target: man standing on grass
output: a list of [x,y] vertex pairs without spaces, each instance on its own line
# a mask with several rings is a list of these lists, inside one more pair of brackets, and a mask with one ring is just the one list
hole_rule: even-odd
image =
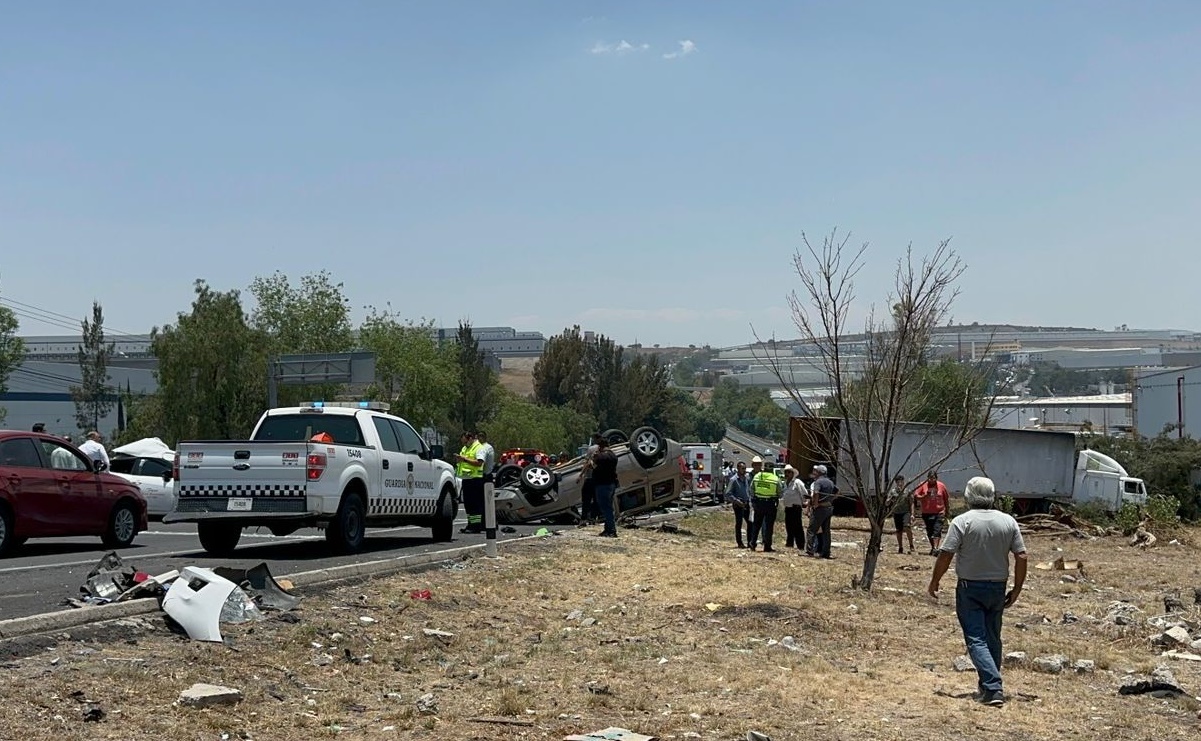
[[945,485],[938,479],[936,471],[930,471],[925,482],[915,490],[914,497],[920,510],[925,526],[928,539],[930,543],[930,555],[936,555],[940,546],[943,524],[949,517],[949,494]]
[[785,514],[786,546],[805,551],[805,537],[804,514],[808,492],[803,481],[797,475],[796,469],[790,464],[784,467],[785,478],[784,489],[781,499]]
[[617,537],[615,522],[615,505],[614,501],[618,479],[617,469],[618,465],[618,457],[609,449],[607,440],[600,436],[597,442],[597,450],[586,464],[591,470],[596,504],[604,523],[604,530],[597,535],[604,537]]
[[748,548],[754,551],[761,534],[765,552],[773,552],[773,536],[774,526],[777,516],[782,483],[779,477],[763,468],[763,460],[756,455],[752,460],[752,472],[750,487],[752,498],[752,511],[754,520],[750,528]]
[[819,556],[825,559],[832,559],[831,550],[832,543],[831,528],[834,499],[838,491],[837,487],[829,476],[827,466],[818,464],[812,468],[813,481],[810,486],[810,502],[811,510],[808,531],[806,554],[812,556]]
[[[978,698],[985,704],[999,706],[1005,703],[1001,677],[1002,653],[1001,637],[1003,610],[1014,605],[1020,594],[1027,574],[1027,555],[1020,528],[1012,516],[994,509],[995,489],[992,480],[976,476],[968,482],[964,494],[969,510],[952,521],[937,558],[928,588],[929,595],[937,599],[940,581],[956,555],[956,611],[969,656],[978,673]],[[1010,552],[1014,555],[1014,587],[1006,594]]]
[[743,532],[745,528],[747,543],[751,540],[753,522],[750,511],[751,502],[750,485],[750,478],[747,474],[745,462],[739,461],[737,465],[737,471],[728,481],[726,492],[726,496],[730,500],[735,518],[734,533],[738,549],[745,548],[743,537]]

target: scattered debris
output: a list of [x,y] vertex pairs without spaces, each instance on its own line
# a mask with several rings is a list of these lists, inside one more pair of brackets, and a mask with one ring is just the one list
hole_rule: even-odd
[[1168,650],[1160,655],[1164,657],[1197,662],[1201,662],[1201,655],[1172,650]]
[[747,733],[746,741],[772,741],[770,737],[765,734],[752,730]]
[[1149,678],[1130,677],[1119,689],[1119,695],[1134,695],[1149,694],[1157,698],[1175,698],[1185,694],[1169,668],[1161,666],[1156,668]]
[[957,672],[965,672],[974,671],[974,666],[969,657],[961,655],[955,658],[952,663],[952,668]]
[[1121,601],[1111,603],[1108,608],[1105,620],[1110,623],[1119,626],[1126,626],[1135,624],[1134,615],[1142,611],[1138,607],[1128,602],[1122,602]]
[[439,630],[425,628],[427,629],[423,629],[423,634],[428,637],[444,639],[448,640],[455,637],[455,634],[450,632]]
[[425,715],[435,715],[438,711],[438,707],[436,697],[431,693],[427,693],[417,698],[415,704],[419,713]]
[[1033,660],[1033,669],[1038,672],[1052,674],[1061,674],[1069,663],[1069,657],[1062,655],[1050,655],[1052,656],[1038,657]]
[[430,601],[432,598],[432,594],[430,590],[426,589],[427,590],[413,590],[409,595],[412,600],[423,601]]
[[274,579],[266,563],[262,563],[248,570],[223,567],[213,569],[214,573],[238,585],[241,589],[252,597],[256,605],[262,608],[284,611],[292,610],[299,606],[301,599],[289,593],[292,586],[289,581],[280,582]]
[[1090,674],[1095,672],[1096,666],[1094,660],[1080,659],[1073,662],[1072,669],[1078,674]]
[[104,720],[106,716],[106,712],[101,708],[96,706],[90,708],[84,713],[83,720],[85,723],[90,722],[100,722]]
[[528,719],[496,717],[475,717],[466,719],[470,722],[511,726],[530,727],[534,725],[533,721]]
[[198,683],[180,693],[178,701],[180,705],[199,708],[204,708],[222,705],[235,705],[243,700],[243,695],[240,690],[227,687],[202,683]]
[[1003,659],[1003,667],[1024,667],[1028,665],[1028,654],[1025,652],[1010,652],[1005,655]]
[[1180,625],[1176,625],[1167,629],[1162,633],[1152,638],[1153,644],[1166,647],[1187,646],[1191,643],[1192,639],[1188,631]]
[[222,642],[220,622],[236,623],[262,619],[262,614],[250,597],[233,582],[217,575],[212,570],[196,567],[184,567],[179,578],[173,582],[162,604],[162,609],[185,630],[189,637],[195,640]]
[[1162,597],[1165,611],[1167,613],[1183,612],[1185,607],[1179,596],[1179,592],[1167,594]]
[[563,741],[655,741],[657,737],[640,734],[623,728],[612,727],[589,733],[566,736]]
[[1041,570],[1074,571],[1084,572],[1084,562],[1079,560],[1067,561],[1061,556],[1054,560],[1056,561],[1037,564],[1035,568]]
[[1134,537],[1130,541],[1131,546],[1137,547],[1145,549],[1154,546],[1157,541],[1156,536],[1149,532],[1144,526],[1141,525],[1136,529]]
[[1194,587],[1193,591],[1194,597],[1194,604],[1201,605],[1201,587]]

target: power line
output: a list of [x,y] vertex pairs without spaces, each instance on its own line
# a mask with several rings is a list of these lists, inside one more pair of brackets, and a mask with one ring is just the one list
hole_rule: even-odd
[[[48,325],[80,332],[81,327],[79,319],[30,304],[5,297],[0,297],[0,305],[5,305],[18,315]],[[106,325],[102,325],[106,335],[121,338],[142,337],[146,334],[140,334],[124,332]]]

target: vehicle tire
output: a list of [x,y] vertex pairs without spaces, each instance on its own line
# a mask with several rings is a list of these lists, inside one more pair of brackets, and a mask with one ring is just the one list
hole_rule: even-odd
[[20,545],[20,541],[14,536],[14,519],[6,506],[0,505],[0,556],[6,555],[12,551]]
[[361,549],[365,536],[366,519],[363,498],[356,493],[345,493],[333,520],[328,525],[325,532],[327,542],[341,553],[355,553]]
[[554,487],[556,482],[554,473],[547,467],[537,464],[530,464],[521,470],[520,483],[523,489],[536,494],[544,494],[551,491]]
[[615,428],[604,431],[601,435],[610,445],[613,445],[628,442],[629,439],[624,432]]
[[505,464],[498,469],[493,476],[494,488],[500,488],[512,485],[519,482],[521,474],[522,467],[515,464]]
[[444,489],[438,508],[438,512],[431,527],[431,532],[434,542],[451,542],[453,538],[454,521],[457,514],[457,504],[452,489]]
[[242,525],[235,523],[212,521],[200,521],[197,528],[198,535],[202,548],[211,555],[222,557],[230,556],[234,552],[242,534]]
[[649,468],[659,463],[664,456],[666,449],[666,443],[662,434],[654,428],[648,426],[635,429],[630,446],[630,450],[637,461],[643,468]]
[[131,545],[137,534],[137,528],[138,516],[134,505],[127,501],[121,501],[114,508],[109,518],[108,526],[102,537],[102,541],[105,546],[112,548],[125,548]]

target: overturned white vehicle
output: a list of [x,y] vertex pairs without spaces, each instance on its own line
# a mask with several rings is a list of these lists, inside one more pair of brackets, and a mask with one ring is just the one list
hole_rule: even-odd
[[[618,483],[615,506],[618,516],[636,514],[659,508],[679,498],[683,493],[686,471],[681,444],[666,438],[652,427],[640,427],[628,438],[619,430],[607,430],[604,435],[618,459]],[[538,464],[501,466],[494,475],[496,513],[499,523],[516,524],[555,519],[578,520],[581,516],[583,482],[579,478],[584,462],[582,456],[549,468]]]

